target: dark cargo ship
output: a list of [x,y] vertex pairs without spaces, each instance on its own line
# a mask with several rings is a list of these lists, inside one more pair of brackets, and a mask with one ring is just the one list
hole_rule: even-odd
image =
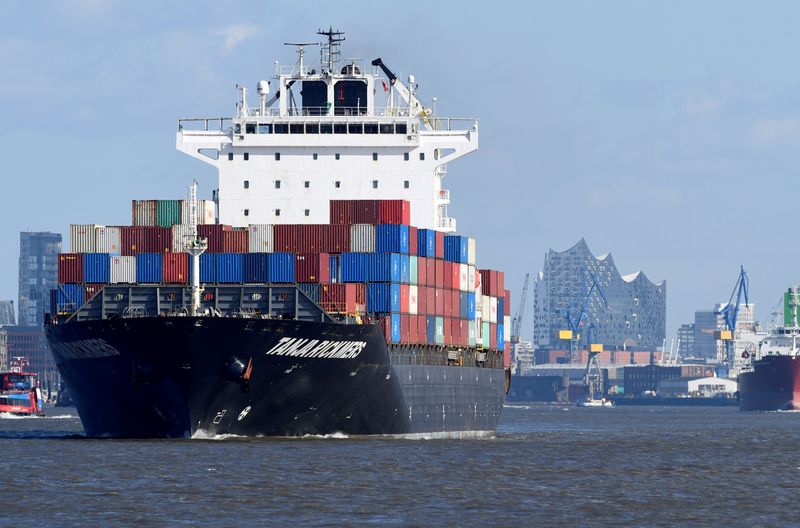
[[46,331],[50,347],[88,435],[119,437],[187,437],[196,433],[250,435],[391,435],[464,436],[492,434],[496,428],[509,378],[505,331],[511,301],[501,272],[476,268],[475,240],[455,234],[455,220],[446,216],[450,192],[442,188],[447,162],[477,149],[477,119],[438,118],[416,97],[413,76],[407,87],[377,58],[370,69],[355,63],[339,64],[341,33],[324,30],[319,70],[304,66],[304,45],[298,45],[298,65],[275,68],[279,89],[270,96],[270,82],[258,82],[259,108],[249,108],[243,86],[234,118],[178,120],[177,149],[218,168],[219,182],[214,204],[198,201],[194,184],[187,200],[134,200],[131,226],[73,225],[70,230],[72,251],[59,258],[59,287],[53,293]]

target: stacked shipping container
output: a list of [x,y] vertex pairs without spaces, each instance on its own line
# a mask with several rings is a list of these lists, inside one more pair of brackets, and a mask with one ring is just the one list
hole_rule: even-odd
[[[381,323],[388,343],[483,347],[503,351],[510,327],[510,292],[504,289],[503,272],[477,269],[474,239],[410,226],[410,203],[402,200],[332,200],[330,208],[330,224],[280,225],[253,225],[243,228],[210,223],[198,225],[198,234],[208,239],[208,250],[200,258],[200,283],[242,284],[247,283],[296,283],[327,312],[374,317]],[[70,229],[72,253],[61,254],[59,261],[60,296],[53,297],[53,310],[75,308],[74,297],[89,298],[105,284],[134,283],[188,284],[190,280],[189,257],[182,251],[189,229],[183,201],[135,201],[132,206],[133,227],[74,225]]]

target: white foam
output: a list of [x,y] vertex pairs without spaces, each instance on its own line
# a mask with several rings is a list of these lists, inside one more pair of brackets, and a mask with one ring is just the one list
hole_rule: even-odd
[[340,432],[336,432],[331,434],[319,435],[309,435],[311,434],[304,435],[300,438],[326,439],[346,439],[350,438],[348,435]]
[[232,434],[215,434],[203,429],[199,429],[192,434],[191,439],[206,440],[226,440],[232,438],[244,438],[243,436]]
[[502,406],[505,408],[520,409],[525,409],[527,410],[532,408],[532,406],[528,405],[514,404],[510,404],[506,403]]

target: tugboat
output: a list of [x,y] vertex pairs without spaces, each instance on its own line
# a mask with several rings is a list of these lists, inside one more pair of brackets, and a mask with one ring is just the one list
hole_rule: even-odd
[[8,371],[0,372],[0,413],[8,413],[23,416],[44,416],[43,402],[36,373],[27,371],[29,364],[26,357],[12,357]]

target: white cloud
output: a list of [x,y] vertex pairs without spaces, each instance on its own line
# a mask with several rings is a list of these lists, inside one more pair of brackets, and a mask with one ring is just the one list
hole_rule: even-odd
[[247,24],[235,24],[237,25],[232,25],[216,32],[217,36],[222,39],[224,52],[231,52],[235,47],[257,34],[259,30],[258,26]]
[[800,122],[797,118],[785,117],[787,118],[765,119],[756,122],[753,126],[753,136],[758,142],[768,144],[795,142],[800,141]]

